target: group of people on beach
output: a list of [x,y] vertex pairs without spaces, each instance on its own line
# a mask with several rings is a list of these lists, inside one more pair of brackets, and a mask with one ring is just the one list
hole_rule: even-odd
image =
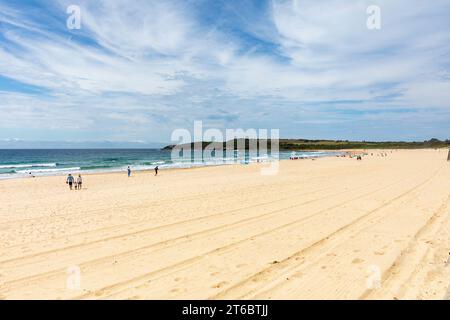
[[[77,178],[76,180],[72,174],[68,174],[66,181],[66,184],[68,184],[71,191],[74,187],[76,191],[77,190],[81,190],[82,188],[82,184],[83,180],[80,173]],[[128,177],[131,177],[131,169],[129,165],[127,168],[127,171]],[[157,165],[154,169],[155,173],[155,176],[157,176],[159,169]]]
[[[129,165],[127,168],[127,171],[128,177],[131,177],[131,169]],[[158,167],[157,165],[154,169],[155,173],[155,176],[157,176],[159,168]]]
[[75,190],[81,190],[82,188],[82,179],[81,175],[78,175],[78,177],[75,181],[75,178],[70,174],[68,174],[68,176],[66,180],[66,184],[68,184],[71,191],[74,186]]

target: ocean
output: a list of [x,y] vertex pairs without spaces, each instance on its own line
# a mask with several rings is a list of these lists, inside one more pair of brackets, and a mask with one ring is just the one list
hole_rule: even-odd
[[[170,150],[150,149],[0,149],[0,179],[21,178],[33,176],[60,175],[71,173],[116,172],[125,171],[128,165],[133,171],[144,170],[150,170],[157,166],[161,169],[199,167],[197,166],[221,165],[241,163],[245,164],[259,161],[263,162],[289,158],[293,152],[279,152],[278,158],[268,154],[254,156],[243,152],[235,151],[233,157],[216,157],[197,160],[191,159],[172,159]],[[295,152],[296,156],[307,158],[316,157],[332,156],[342,154],[338,152]]]

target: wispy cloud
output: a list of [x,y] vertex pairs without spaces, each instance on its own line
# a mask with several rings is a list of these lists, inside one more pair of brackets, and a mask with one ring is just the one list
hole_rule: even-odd
[[438,0],[429,3],[421,1],[383,0],[378,1],[382,14],[382,30],[371,31],[366,28],[366,9],[372,1],[304,1],[300,0],[270,1],[122,1],[118,0],[76,1],[81,8],[82,30],[66,29],[66,9],[73,1],[8,2],[0,0],[0,100],[0,139],[19,134],[24,138],[38,134],[43,137],[68,139],[80,134],[93,139],[168,141],[172,128],[191,127],[194,119],[204,120],[206,124],[221,127],[258,127],[281,128],[281,136],[378,139],[420,139],[434,136],[445,138],[450,130],[450,23],[448,19],[450,8],[448,1]]

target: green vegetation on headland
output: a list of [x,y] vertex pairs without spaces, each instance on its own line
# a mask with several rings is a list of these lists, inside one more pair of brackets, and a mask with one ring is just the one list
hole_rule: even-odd
[[[332,150],[355,149],[411,149],[434,148],[439,148],[450,147],[450,140],[443,141],[436,139],[432,139],[421,142],[389,141],[383,142],[353,141],[343,140],[319,140],[297,139],[279,139],[279,150]],[[201,142],[202,149],[217,147],[227,151],[227,147],[231,149],[249,149],[250,145],[250,142],[264,145],[265,140],[234,139],[233,141],[223,142]],[[191,143],[191,149],[199,149],[200,143]],[[165,150],[171,150],[177,145],[168,145],[162,149]],[[267,140],[266,144],[268,149],[271,150],[271,141]],[[189,144],[182,144],[177,147],[187,147]]]

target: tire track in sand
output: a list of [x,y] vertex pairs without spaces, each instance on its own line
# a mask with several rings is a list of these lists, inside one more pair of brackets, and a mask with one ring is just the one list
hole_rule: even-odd
[[[262,290],[267,291],[283,284],[273,283],[278,279],[284,279],[293,273],[297,272],[297,269],[304,267],[298,265],[297,262],[303,255],[310,254],[320,249],[322,254],[324,252],[322,247],[327,244],[335,246],[335,243],[331,243],[335,238],[351,229],[356,227],[365,220],[369,219],[380,210],[401,199],[429,182],[438,173],[439,169],[432,176],[410,189],[395,197],[376,208],[372,210],[348,224],[338,229],[332,233],[309,246],[297,252],[274,265],[270,266],[224,290],[208,298],[211,299],[225,299],[229,297],[236,299],[243,299],[248,298]],[[258,281],[261,279],[275,279],[269,283]],[[348,240],[348,236],[343,239],[338,239],[338,243],[343,243]],[[241,293],[245,290],[245,294]]]
[[[399,299],[406,290],[406,284],[411,283],[412,278],[419,273],[428,253],[431,248],[427,245],[424,247],[420,245],[423,242],[419,238],[423,238],[427,235],[433,235],[437,233],[437,231],[443,227],[444,221],[448,221],[450,215],[450,211],[448,210],[450,201],[450,194],[439,208],[427,221],[425,225],[421,227],[408,244],[400,253],[390,267],[383,272],[382,277],[382,281],[383,285],[382,290],[372,289],[367,289],[358,299],[372,299],[380,295],[381,292],[386,293],[392,291],[390,288],[394,282],[398,282],[402,276],[406,280],[402,280],[402,284],[397,292],[392,295]],[[406,278],[402,275],[401,271],[406,263],[415,266]]]
[[[126,223],[82,232],[68,235],[71,237],[84,236],[101,232],[119,230],[122,228],[131,228],[129,227],[144,225],[153,219],[145,219],[130,223]],[[255,206],[248,206],[246,207],[242,207],[230,210],[223,211],[216,214],[197,217],[162,225],[155,227],[142,229],[142,232],[151,231],[156,231],[160,228],[175,226],[177,224],[188,223],[192,221],[198,221],[212,217],[216,217],[225,214],[234,212],[243,209],[250,209]],[[308,192],[300,194],[294,195],[261,204],[269,204],[297,197],[312,194],[315,192]],[[87,242],[83,239],[82,243],[85,244],[97,243],[106,240],[112,240],[116,238],[115,236],[113,237],[102,237],[96,240]],[[5,255],[5,250],[9,250],[17,248],[23,249],[28,243],[23,243],[3,248],[2,247],[3,255]],[[50,243],[59,243],[58,240],[67,240],[67,236],[61,236],[63,237],[52,238]],[[33,245],[41,243],[48,244],[49,240],[44,240],[31,242]],[[330,187],[315,190],[316,192],[320,192],[331,189]],[[118,236],[129,236],[136,232],[134,229],[133,232],[126,233]],[[147,208],[146,204],[141,206],[135,206],[132,208]],[[42,253],[58,250],[58,248],[50,250],[42,251]],[[263,198],[265,197],[258,193],[257,199]],[[294,192],[303,188],[302,187],[298,188],[294,188]],[[5,259],[0,262],[1,263],[13,259]],[[64,246],[59,249],[63,250],[69,246]],[[105,211],[103,209],[97,211]],[[230,198],[234,197],[232,194]],[[258,203],[255,207],[260,205]],[[126,208],[130,208],[127,205]],[[77,245],[73,245],[75,248]],[[141,230],[136,231],[140,232]],[[22,256],[17,258],[24,257]]]
[[[51,254],[64,251],[68,249],[74,249],[88,246],[100,243],[132,236],[141,235],[147,233],[151,233],[162,230],[164,229],[200,221],[212,218],[218,218],[228,214],[259,207],[279,202],[286,201],[286,200],[312,194],[331,189],[329,188],[325,188],[316,190],[298,195],[294,195],[271,201],[234,209],[222,211],[212,215],[206,215],[190,219],[188,219],[154,227],[148,228],[112,236],[102,238],[92,241],[84,242],[68,246],[65,246],[49,250],[39,252],[29,255],[23,255],[18,257],[2,260],[0,261],[0,265],[7,264],[26,259],[34,258],[42,255]],[[299,205],[311,203],[311,201],[320,201],[327,197],[320,197],[315,199],[300,203]],[[336,193],[328,196],[334,196],[342,193]],[[17,247],[21,247],[24,245],[17,245]],[[142,225],[142,221],[138,223]],[[52,240],[57,241],[57,239],[52,239]],[[129,224],[125,225],[129,227]],[[95,230],[97,233],[99,230]],[[44,241],[48,243],[48,240]],[[15,248],[15,245],[11,248]],[[12,247],[5,248],[9,249]]]
[[[110,255],[93,260],[87,261],[77,265],[81,268],[89,266],[91,267],[109,260],[113,257],[115,258],[131,256],[137,252],[152,249],[150,253],[155,251],[164,249],[197,239],[204,235],[211,233],[212,234],[234,228],[243,222],[247,224],[254,220],[258,220],[263,216],[269,216],[286,210],[305,205],[345,193],[349,192],[349,190],[345,190],[340,192],[295,204],[275,210],[261,216],[261,215],[239,221],[231,224],[223,225],[214,228],[201,231],[195,234],[188,234],[172,239],[148,245],[121,253]],[[29,283],[33,281],[37,281],[42,278],[54,276],[59,274],[65,272],[65,268],[59,268],[48,272],[35,275],[6,282],[7,285],[19,285],[22,283]],[[316,214],[311,215],[294,221],[298,222],[310,218]],[[376,184],[375,182],[365,187],[369,187]],[[399,182],[396,182],[389,185],[390,186],[394,185]],[[290,223],[282,226],[283,227],[290,225]],[[268,232],[260,233],[261,236]],[[253,238],[253,236],[246,239],[247,240]],[[379,191],[385,187],[378,189]],[[366,195],[373,193],[371,192]],[[239,241],[236,245],[240,243]]]
[[[332,209],[343,206],[351,202],[371,195],[387,188],[387,186],[385,186],[342,202],[338,204],[328,207],[303,218],[280,226],[247,238],[210,251],[203,254],[180,262],[142,275],[125,281],[108,286],[85,295],[77,296],[77,298],[90,298],[102,296],[104,298],[110,296],[108,295],[116,294],[123,290],[127,290],[127,288],[135,282],[138,286],[140,282],[146,282],[149,278],[166,276],[175,272],[188,268],[197,263],[202,261],[206,257],[211,255],[225,252],[241,245],[246,242],[252,241],[256,238],[267,236],[267,235],[298,224],[306,221],[317,215],[325,213]],[[392,186],[400,182],[396,182],[389,185]],[[125,289],[120,290],[121,288],[125,287]],[[325,238],[329,238],[328,234]]]

